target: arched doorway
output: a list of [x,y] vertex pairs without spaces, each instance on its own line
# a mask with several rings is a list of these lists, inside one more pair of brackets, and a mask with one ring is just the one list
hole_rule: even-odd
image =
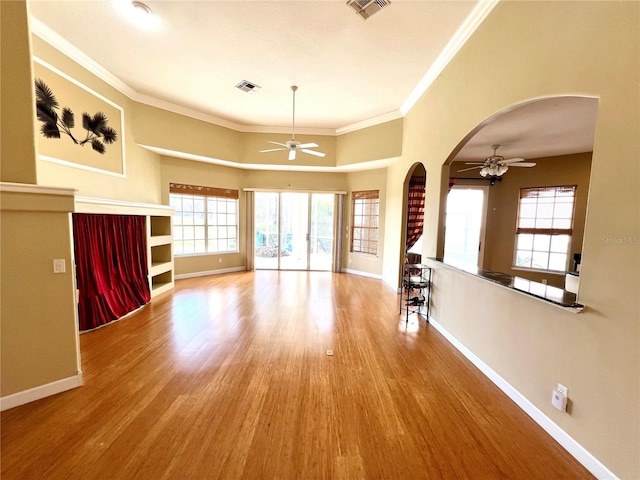
[[[482,223],[486,234],[479,260],[473,266],[480,266],[484,269],[519,277],[561,288],[565,287],[565,272],[576,270],[573,259],[581,257],[590,175],[591,163],[599,99],[591,97],[564,95],[527,100],[500,110],[482,122],[461,140],[445,162],[450,189],[475,189],[482,185],[487,192],[487,211]],[[567,218],[558,218],[559,205],[555,200],[548,213],[524,214],[524,205],[539,195],[552,195],[573,187],[571,205],[564,210],[571,211]],[[438,256],[446,256],[448,233],[442,227],[447,219],[447,213],[442,210],[440,238],[438,244]],[[507,161],[507,169],[494,173],[488,166],[496,156]],[[442,196],[442,201],[446,206],[449,194],[445,191]],[[571,228],[555,228],[565,221]]]
[[418,162],[412,165],[408,172],[404,182],[403,217],[403,232],[401,244],[400,259],[401,263],[420,263],[422,255],[422,239],[424,223],[424,209],[426,177],[426,170],[423,164]]

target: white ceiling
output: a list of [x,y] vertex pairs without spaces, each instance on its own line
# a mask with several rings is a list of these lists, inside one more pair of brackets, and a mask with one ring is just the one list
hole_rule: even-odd
[[[255,1],[192,1],[144,0],[158,22],[157,28],[141,28],[128,21],[123,9],[131,4],[126,0],[28,0],[33,32],[91,69],[132,98],[243,131],[290,132],[292,108],[291,84],[300,86],[296,96],[296,132],[336,134],[403,116],[462,44],[495,5],[497,0],[392,0],[391,4],[365,21],[341,0]],[[556,101],[529,104],[490,121],[459,153],[455,160],[478,160],[490,155],[492,143],[503,143],[502,155],[529,158],[590,150],[593,143],[596,102]],[[244,93],[234,86],[244,79],[263,87],[255,93]]]

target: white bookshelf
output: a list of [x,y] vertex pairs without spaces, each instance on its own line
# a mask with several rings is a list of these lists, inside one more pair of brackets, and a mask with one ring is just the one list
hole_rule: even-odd
[[76,197],[75,212],[82,213],[128,215],[137,215],[146,217],[146,226],[148,277],[151,299],[174,288],[174,264],[172,238],[172,219],[174,212],[173,208],[163,205],[149,204],[84,197]]

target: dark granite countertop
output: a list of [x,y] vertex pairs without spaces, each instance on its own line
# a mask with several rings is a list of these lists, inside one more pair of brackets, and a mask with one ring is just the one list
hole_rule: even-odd
[[578,312],[582,310],[585,306],[576,302],[576,294],[567,291],[559,288],[533,281],[520,277],[482,269],[471,265],[453,264],[445,262],[443,258],[433,258],[432,256],[431,260],[441,263],[445,266],[471,274],[508,288],[521,292],[562,307],[570,308]]

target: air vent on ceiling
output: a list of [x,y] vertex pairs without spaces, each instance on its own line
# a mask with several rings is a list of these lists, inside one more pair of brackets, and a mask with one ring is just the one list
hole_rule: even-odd
[[236,87],[237,88],[245,92],[252,93],[253,93],[260,89],[261,87],[252,82],[251,82],[244,80],[243,81],[237,84]]
[[359,15],[365,20],[378,11],[387,6],[391,3],[390,0],[348,0],[347,5],[354,9],[355,12]]

